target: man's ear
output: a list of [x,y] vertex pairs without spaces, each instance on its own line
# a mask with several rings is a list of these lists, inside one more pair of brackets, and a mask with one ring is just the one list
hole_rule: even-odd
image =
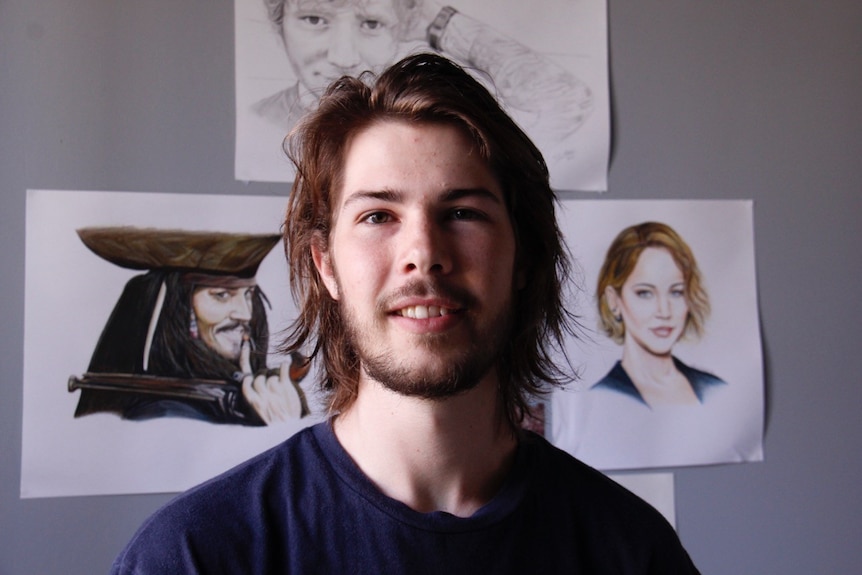
[[321,237],[319,241],[313,241],[311,247],[313,261],[318,272],[325,286],[331,297],[335,300],[339,299],[338,285],[331,259],[331,252],[326,247]]

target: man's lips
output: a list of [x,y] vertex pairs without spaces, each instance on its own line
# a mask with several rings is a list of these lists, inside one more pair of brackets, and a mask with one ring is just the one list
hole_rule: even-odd
[[430,318],[443,317],[453,313],[458,310],[436,305],[411,305],[394,311],[394,313],[403,317],[414,319],[426,319]]
[[442,333],[455,327],[463,316],[465,309],[451,303],[443,305],[437,302],[429,303],[412,303],[395,306],[387,315],[403,329],[410,333],[423,334]]
[[385,299],[382,303],[382,309],[390,316],[401,317],[413,320],[431,320],[448,317],[465,311],[475,305],[475,299],[468,291],[458,287],[444,284],[439,282],[414,282],[403,287]]

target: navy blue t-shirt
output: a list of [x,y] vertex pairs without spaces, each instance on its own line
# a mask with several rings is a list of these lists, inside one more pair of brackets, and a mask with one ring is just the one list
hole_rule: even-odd
[[568,573],[599,574],[698,574],[672,528],[657,511],[619,485],[528,431],[520,442],[512,471],[497,496],[471,516],[463,519],[444,512],[420,513],[380,492],[360,470],[340,445],[327,422],[300,432],[282,444],[176,498],[149,518],[114,562],[112,574],[388,574]]

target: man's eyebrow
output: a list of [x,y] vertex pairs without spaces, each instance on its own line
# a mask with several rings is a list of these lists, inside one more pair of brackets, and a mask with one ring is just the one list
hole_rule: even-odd
[[392,189],[383,189],[381,190],[358,190],[347,196],[342,206],[342,209],[353,203],[359,202],[365,200],[374,200],[392,203],[398,203],[403,201],[403,193],[397,191]]
[[[380,190],[358,190],[350,194],[345,200],[342,209],[354,203],[366,200],[373,200],[391,203],[400,203],[404,201],[404,193],[400,191],[388,188]],[[457,188],[448,190],[441,195],[440,201],[445,203],[454,202],[466,198],[475,197],[481,199],[486,199],[498,204],[502,203],[502,199],[496,194],[484,187],[479,187],[475,188]]]

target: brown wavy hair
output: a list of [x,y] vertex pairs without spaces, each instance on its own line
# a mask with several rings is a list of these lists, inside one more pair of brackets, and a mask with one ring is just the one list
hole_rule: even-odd
[[[342,186],[345,151],[352,136],[381,121],[447,124],[464,130],[501,185],[516,239],[516,259],[527,285],[515,295],[512,333],[498,365],[501,378],[500,395],[509,422],[516,426],[529,411],[530,399],[557,385],[562,385],[574,379],[565,353],[564,336],[576,333],[577,319],[564,306],[564,287],[568,282],[570,265],[555,218],[555,196],[550,187],[548,169],[539,150],[504,111],[484,86],[458,65],[436,54],[419,54],[405,58],[374,78],[367,74],[360,78],[343,77],[328,88],[317,108],[300,123],[284,144],[297,170],[282,231],[293,293],[301,312],[285,336],[283,351],[300,351],[308,343],[314,348],[310,355],[322,361],[320,384],[328,396],[329,413],[339,413],[350,407],[356,396],[360,362],[346,335],[337,303],[330,297],[314,265],[311,253],[312,244],[326,252],[333,223],[332,213]],[[566,369],[558,367],[554,357],[566,359]]]
[[685,286],[685,297],[688,308],[688,313],[681,337],[701,335],[710,310],[709,299],[696,261],[691,249],[678,233],[666,224],[658,222],[646,222],[623,229],[609,247],[599,275],[596,292],[599,314],[599,322],[603,332],[617,343],[622,343],[625,335],[625,327],[623,322],[616,320],[609,307],[605,293],[608,286],[619,293],[634,269],[642,252],[649,247],[653,247],[666,249],[682,272]]

